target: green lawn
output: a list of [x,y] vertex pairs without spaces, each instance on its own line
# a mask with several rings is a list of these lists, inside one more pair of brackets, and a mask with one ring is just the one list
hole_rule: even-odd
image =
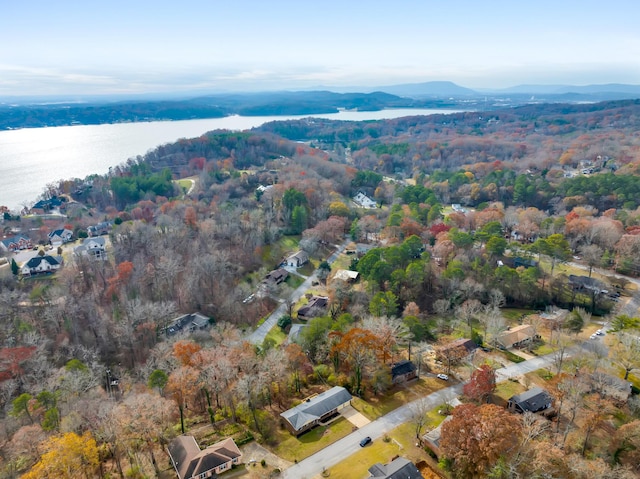
[[180,180],[175,180],[175,183],[177,183],[183,191],[185,193],[191,188],[192,184],[192,180],[188,179],[178,179]]
[[277,445],[273,450],[275,454],[289,461],[301,460],[328,446],[330,444],[346,436],[352,432],[352,424],[345,419],[341,417],[327,426],[319,426],[309,431],[297,438],[289,433],[287,429],[281,429],[277,431],[275,441]]
[[266,334],[265,340],[269,339],[274,341],[276,346],[278,346],[284,342],[287,338],[287,334],[283,332],[281,328],[276,325]]
[[533,350],[533,351],[536,355],[541,356],[553,353],[555,351],[554,350],[548,343],[544,342],[534,349]]
[[506,406],[508,399],[515,395],[525,391],[527,389],[518,382],[510,381],[504,381],[497,384],[496,390],[493,395],[493,402],[500,405]]
[[374,439],[373,443],[361,449],[347,459],[328,469],[329,475],[332,479],[363,479],[369,477],[368,468],[377,463],[387,464],[399,455],[415,463],[425,459],[426,453],[416,445],[415,428],[412,424],[406,423],[393,430],[387,436],[387,441],[383,438]]
[[501,311],[502,315],[510,322],[516,321],[522,317],[523,315],[527,315],[535,313],[535,311],[530,309],[514,308],[502,308]]
[[290,274],[285,281],[288,286],[295,290],[296,289],[304,282],[304,279],[294,274]]
[[407,403],[443,388],[442,382],[434,378],[421,378],[416,381],[411,382],[408,386],[400,387],[396,386],[386,393],[382,395],[374,396],[367,396],[365,400],[355,397],[352,400],[352,406],[370,420],[374,420],[390,412]]

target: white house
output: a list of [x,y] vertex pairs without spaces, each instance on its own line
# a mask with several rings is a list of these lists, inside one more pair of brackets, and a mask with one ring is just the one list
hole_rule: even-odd
[[366,195],[364,192],[360,191],[354,196],[353,200],[358,206],[369,209],[373,209],[377,207],[377,203]]
[[65,243],[72,241],[73,236],[73,232],[68,229],[64,228],[62,229],[58,229],[53,231],[48,234],[49,241],[52,246],[58,247]]
[[55,257],[47,255],[41,256],[37,255],[21,266],[21,274],[24,276],[29,276],[46,273],[52,273],[61,268],[62,262],[62,257]]
[[92,259],[107,261],[107,255],[105,245],[105,237],[98,236],[94,237],[85,238],[82,244],[78,246],[74,249],[74,253],[79,256],[86,256]]

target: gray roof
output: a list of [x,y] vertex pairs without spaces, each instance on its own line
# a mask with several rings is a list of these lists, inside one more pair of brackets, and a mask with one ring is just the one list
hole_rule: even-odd
[[398,457],[388,464],[385,465],[378,463],[368,469],[372,478],[389,479],[424,479],[420,472],[414,464],[406,458]]
[[295,407],[281,413],[281,416],[290,423],[294,430],[298,431],[304,428],[308,424],[317,420],[326,414],[349,402],[352,398],[351,394],[343,387],[336,386],[329,390],[309,399]]
[[393,364],[391,369],[392,377],[403,375],[416,371],[416,367],[414,363],[409,360],[403,360],[399,362],[394,364]]
[[509,400],[509,402],[516,404],[525,411],[534,412],[540,411],[551,406],[552,400],[547,391],[539,387],[535,387],[518,395],[512,396]]
[[7,248],[13,243],[17,244],[20,240],[29,241],[31,240],[27,237],[23,235],[17,235],[0,240]]
[[192,332],[198,329],[203,329],[209,325],[209,317],[197,312],[196,313],[186,314],[174,319],[164,330],[167,335],[173,335],[178,333],[183,330],[187,330]]

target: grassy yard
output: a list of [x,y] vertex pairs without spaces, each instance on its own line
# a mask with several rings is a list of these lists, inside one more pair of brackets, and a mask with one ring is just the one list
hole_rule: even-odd
[[415,429],[413,425],[407,423],[393,430],[384,438],[375,439],[372,444],[363,448],[345,460],[328,469],[329,477],[337,479],[363,479],[369,477],[368,468],[377,463],[386,464],[398,456],[402,456],[415,463],[425,459],[426,453],[420,448],[416,446]]
[[175,180],[175,184],[176,182],[185,194],[191,187],[193,185],[192,180],[188,179],[178,179],[180,180]]
[[298,250],[298,247],[300,236],[283,236],[276,242],[263,248],[262,255],[262,261],[268,265],[272,263],[275,265],[288,253],[293,253]]
[[416,381],[411,382],[408,386],[400,387],[396,386],[383,395],[378,396],[368,397],[364,400],[354,397],[351,405],[369,419],[374,420],[396,409],[401,406],[418,398],[432,393],[440,389],[444,386],[442,382],[434,378],[421,378]]
[[284,342],[287,338],[287,334],[283,332],[281,328],[276,325],[266,334],[265,341],[270,340],[274,341],[276,347]]
[[541,356],[553,353],[554,349],[547,343],[545,342],[537,346],[534,350],[533,348],[533,353],[539,356]]
[[352,432],[352,423],[341,417],[327,426],[319,426],[309,431],[297,438],[289,433],[289,431],[285,429],[278,430],[275,441],[277,445],[273,450],[274,453],[284,459],[290,461],[301,460],[311,455],[332,443],[346,436]]
[[353,256],[354,255],[347,255],[342,252],[337,258],[331,265],[331,275],[335,274],[338,270],[343,269],[349,269]]
[[294,274],[290,274],[285,281],[288,286],[295,290],[296,289],[304,282],[304,279]]
[[535,311],[530,309],[514,308],[503,308],[501,311],[502,315],[510,322],[514,322],[521,318],[523,315],[527,315],[535,313]]
[[500,405],[505,406],[509,398],[510,398],[514,395],[524,392],[527,389],[519,383],[514,381],[504,381],[497,384],[496,390],[493,395],[493,403]]

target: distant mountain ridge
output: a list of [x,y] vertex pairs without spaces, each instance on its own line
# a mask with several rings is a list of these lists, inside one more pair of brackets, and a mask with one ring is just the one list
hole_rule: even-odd
[[37,102],[20,101],[0,103],[0,130],[36,127],[169,120],[217,118],[235,114],[244,116],[310,115],[336,112],[341,109],[365,111],[374,111],[393,108],[469,109],[483,110],[502,109],[526,104],[559,103],[575,104],[640,98],[640,85],[612,84],[575,86],[567,85],[520,85],[500,90],[473,90],[448,81],[431,81],[429,82],[400,84],[371,88],[358,87],[360,91],[328,87],[311,90],[201,94],[194,92],[190,97],[165,95],[163,99],[147,95],[135,96],[125,99],[113,97],[60,100],[46,102],[40,97]]
[[400,96],[410,96],[414,97],[433,96],[467,96],[480,95],[477,91],[461,86],[449,81],[429,81],[431,82],[414,83],[394,85],[382,87],[377,87],[376,90]]
[[640,85],[623,84],[615,83],[608,84],[594,84],[578,86],[576,85],[541,85],[531,84],[519,85],[505,89],[493,90],[486,90],[487,92],[498,93],[542,94],[565,94],[569,93],[586,94],[614,93],[640,95]]

